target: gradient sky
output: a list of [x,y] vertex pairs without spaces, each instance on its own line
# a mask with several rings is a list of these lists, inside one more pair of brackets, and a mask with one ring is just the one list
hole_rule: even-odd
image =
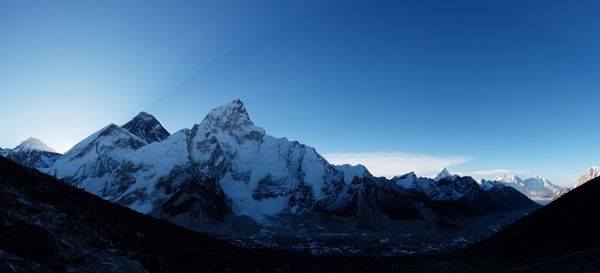
[[518,171],[524,177],[542,175],[560,185],[570,185],[588,166],[600,164],[600,106],[600,1],[277,1],[0,1],[0,147],[14,147],[29,136],[37,137],[62,152],[108,123],[123,124],[140,111],[152,112],[171,132],[199,123],[208,111],[237,97],[244,100],[254,122],[273,136],[284,136],[311,145],[333,162],[365,163],[375,174],[388,176],[416,169],[418,175],[430,175],[446,164],[451,171],[482,176]]

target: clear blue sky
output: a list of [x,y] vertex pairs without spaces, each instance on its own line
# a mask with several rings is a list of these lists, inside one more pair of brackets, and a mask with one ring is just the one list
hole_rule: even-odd
[[320,152],[337,160],[362,158],[376,162],[382,158],[401,162],[398,173],[415,163],[424,175],[430,175],[440,164],[449,165],[451,171],[479,174],[501,169],[525,172],[523,176],[542,175],[561,185],[570,185],[586,167],[600,164],[600,106],[600,1],[281,1],[0,1],[0,147],[13,147],[29,136],[36,136],[62,152],[86,136],[111,122],[121,124],[142,110],[152,113],[172,132],[200,122],[209,109],[239,97],[245,102],[255,123],[274,136],[285,136],[313,146]]

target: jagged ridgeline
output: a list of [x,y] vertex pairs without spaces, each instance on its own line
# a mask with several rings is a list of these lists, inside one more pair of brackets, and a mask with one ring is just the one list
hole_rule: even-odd
[[[201,122],[190,129],[183,129],[170,135],[152,115],[142,112],[123,126],[109,125],[83,140],[59,158],[51,167],[42,169],[46,172],[104,198],[142,212],[168,218],[176,218],[188,223],[199,222],[224,221],[233,216],[245,216],[258,223],[264,223],[280,215],[326,214],[341,217],[355,217],[358,224],[367,225],[382,217],[393,219],[423,219],[425,213],[455,216],[473,216],[505,210],[536,206],[521,195],[508,189],[502,189],[502,194],[498,194],[500,187],[481,188],[473,179],[451,176],[445,169],[444,176],[435,180],[413,177],[414,185],[409,185],[401,179],[388,180],[374,177],[362,166],[335,166],[330,164],[312,148],[296,141],[270,136],[252,122],[242,101],[237,99],[228,104],[211,110]],[[511,202],[520,198],[522,202]]]

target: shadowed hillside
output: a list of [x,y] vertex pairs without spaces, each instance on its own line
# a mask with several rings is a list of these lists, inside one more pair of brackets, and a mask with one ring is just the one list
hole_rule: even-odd
[[481,242],[481,248],[492,249],[504,255],[511,256],[521,256],[533,254],[538,255],[564,255],[570,253],[600,248],[600,218],[597,214],[600,210],[600,178],[596,178],[581,186],[572,190],[558,199],[510,225],[500,232]]

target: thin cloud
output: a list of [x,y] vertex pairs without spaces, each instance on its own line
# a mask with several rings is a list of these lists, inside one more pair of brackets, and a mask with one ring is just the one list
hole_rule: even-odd
[[335,153],[323,155],[330,163],[338,165],[345,164],[353,164],[351,165],[361,164],[368,168],[371,173],[376,176],[384,176],[389,178],[410,172],[414,172],[420,176],[435,176],[442,168],[456,166],[468,162],[472,158],[465,156],[450,156],[446,157],[420,154],[414,154],[395,152],[397,153]]

